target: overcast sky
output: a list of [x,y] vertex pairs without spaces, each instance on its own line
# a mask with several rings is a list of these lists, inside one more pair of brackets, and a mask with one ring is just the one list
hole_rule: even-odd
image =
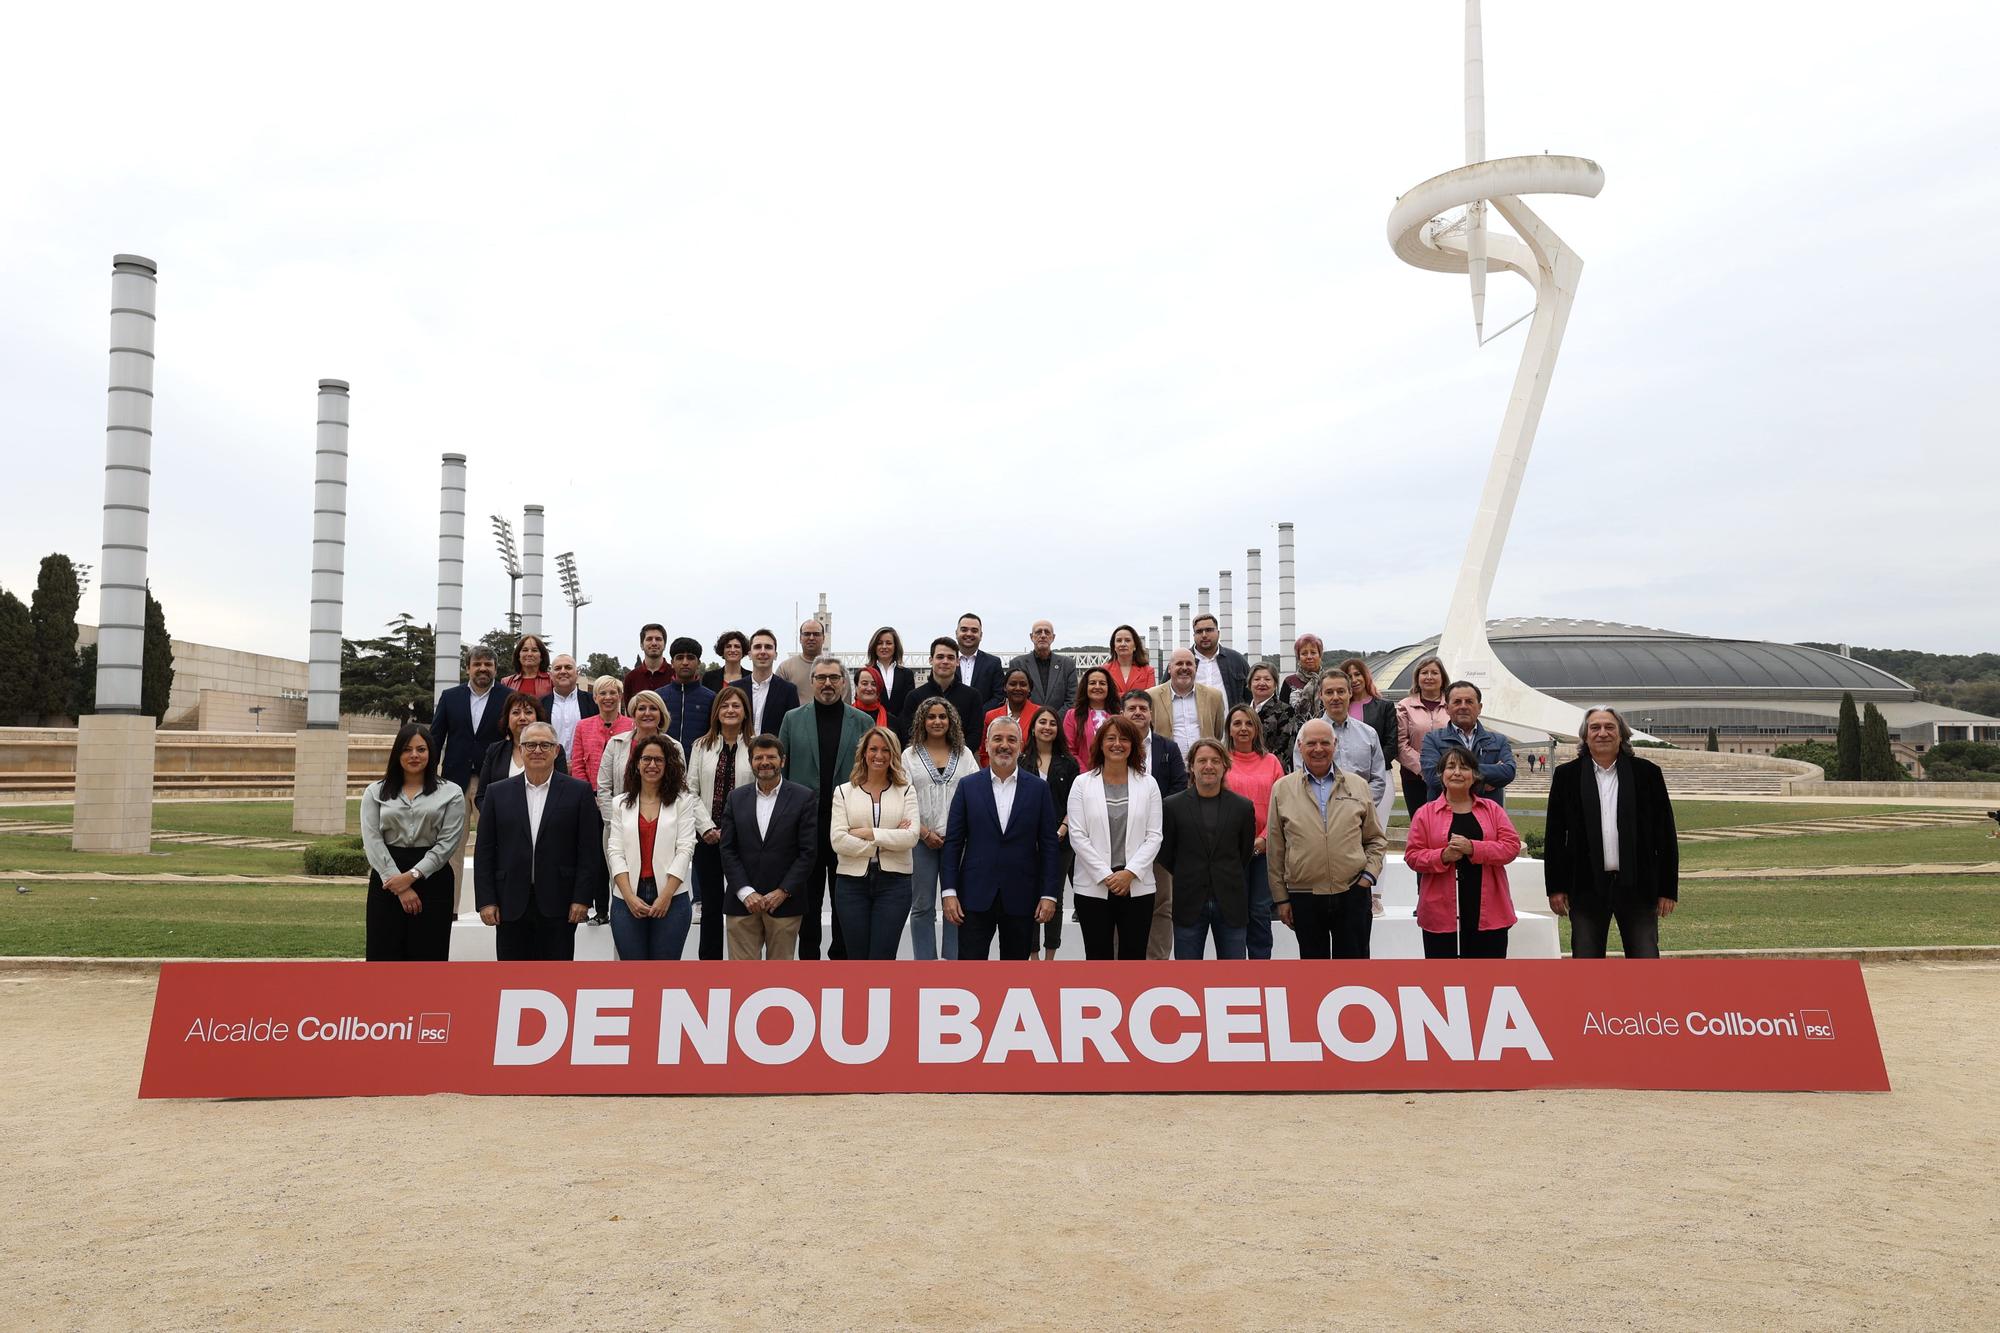
[[[6,189],[0,189],[0,432],[9,466],[0,583],[27,599],[42,554],[98,559],[110,255],[137,251],[160,264],[151,577],[177,638],[305,656],[315,381],[353,381],[346,633],[363,637],[399,611],[433,617],[439,454],[469,454],[468,634],[502,623],[508,591],[485,516],[545,504],[550,553],[574,548],[587,590],[582,646],[630,655],[643,620],[710,641],[722,626],[790,625],[826,591],[842,650],[883,622],[920,644],[972,606],[1004,650],[1047,615],[1064,643],[1101,641],[1120,620],[1146,626],[1233,568],[1242,641],[1245,548],[1264,548],[1266,648],[1276,641],[1276,522],[1298,524],[1299,624],[1337,645],[1393,647],[1439,629],[1526,328],[1475,349],[1465,280],[1401,265],[1383,230],[1396,195],[1463,160],[1459,2],[1385,5],[656,6],[619,13],[536,8],[32,6],[9,20]],[[1601,197],[1536,205],[1588,262],[1492,602],[1493,615],[1568,614],[1717,634],[1967,651],[1994,649],[1994,314],[2000,291],[2000,93],[1992,6],[1621,5],[1487,0],[1488,154],[1575,152],[1604,166]],[[1526,285],[1495,278],[1488,329],[1529,309]],[[570,635],[550,564],[547,623],[560,649]]]

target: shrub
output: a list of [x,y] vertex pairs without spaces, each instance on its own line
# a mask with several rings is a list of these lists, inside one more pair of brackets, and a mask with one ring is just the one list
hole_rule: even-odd
[[371,872],[358,835],[344,835],[319,840],[309,844],[302,854],[305,874],[325,876],[365,877]]
[[1531,858],[1540,859],[1543,855],[1546,843],[1545,834],[1542,830],[1528,830],[1521,834],[1522,851]]

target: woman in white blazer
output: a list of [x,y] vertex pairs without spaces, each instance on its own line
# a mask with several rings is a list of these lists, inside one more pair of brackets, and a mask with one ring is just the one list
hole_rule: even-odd
[[913,874],[910,931],[913,958],[919,960],[958,959],[957,926],[948,920],[943,923],[941,944],[938,923],[939,884],[944,841],[952,799],[960,782],[979,770],[978,758],[967,743],[958,709],[942,696],[932,696],[919,705],[911,722],[912,739],[903,756],[904,771],[916,793],[922,815],[917,844],[912,849]]
[[730,792],[753,781],[748,749],[751,708],[748,693],[739,685],[724,685],[713,702],[708,731],[691,746],[688,756],[688,785],[696,800],[698,837],[693,859],[694,921],[698,929],[698,957],[703,960],[723,959],[726,915],[722,904],[724,881],[719,849],[721,812]]
[[681,755],[671,738],[655,733],[632,743],[631,779],[615,804],[606,832],[606,852],[613,890],[610,914],[614,942],[619,959],[656,961],[680,959],[691,925],[691,895],[685,890],[698,831],[696,798],[687,790]]
[[1070,881],[1077,919],[1089,960],[1144,960],[1150,933],[1156,888],[1153,864],[1162,842],[1162,807],[1157,783],[1144,772],[1149,743],[1135,724],[1121,714],[1112,714],[1101,725],[1093,738],[1089,769],[1077,777],[1069,793],[1067,819],[1074,862]]
[[912,849],[918,840],[923,820],[917,797],[904,772],[898,739],[891,730],[879,726],[870,729],[860,740],[849,781],[836,788],[831,798],[830,845],[836,854],[835,911],[849,960],[891,960],[896,957],[903,927],[911,908]]

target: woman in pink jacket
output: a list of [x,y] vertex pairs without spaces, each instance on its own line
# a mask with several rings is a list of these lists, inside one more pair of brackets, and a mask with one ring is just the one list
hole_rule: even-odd
[[1419,876],[1418,919],[1426,958],[1505,958],[1509,928],[1516,922],[1505,865],[1517,857],[1521,842],[1502,806],[1472,793],[1480,775],[1477,757],[1460,745],[1446,746],[1438,764],[1444,793],[1413,813],[1404,860]]
[[1096,733],[1108,716],[1120,709],[1113,676],[1104,666],[1087,668],[1081,673],[1074,703],[1062,720],[1064,739],[1072,754],[1086,755],[1090,753]]
[[1440,660],[1432,655],[1421,660],[1413,673],[1410,693],[1396,703],[1397,754],[1406,809],[1412,817],[1426,801],[1427,789],[1422,770],[1421,755],[1424,736],[1430,731],[1446,724],[1449,720],[1445,704],[1445,687],[1450,678]]
[[595,786],[600,758],[611,736],[633,730],[634,720],[621,714],[623,683],[617,676],[604,675],[595,680],[592,693],[599,710],[598,714],[581,720],[574,733],[570,758],[570,773]]

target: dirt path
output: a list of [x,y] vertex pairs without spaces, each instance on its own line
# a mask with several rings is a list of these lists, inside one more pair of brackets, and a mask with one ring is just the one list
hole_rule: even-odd
[[556,1099],[139,1104],[134,1097],[153,988],[151,980],[0,972],[0,1112],[8,1131],[0,1204],[5,1327],[190,1328],[328,1327],[1143,1328],[1991,1328],[1999,1325],[2000,965],[1871,967],[1868,978],[1896,1092],[1881,1096],[1562,1093],[1220,1097],[677,1099]]

